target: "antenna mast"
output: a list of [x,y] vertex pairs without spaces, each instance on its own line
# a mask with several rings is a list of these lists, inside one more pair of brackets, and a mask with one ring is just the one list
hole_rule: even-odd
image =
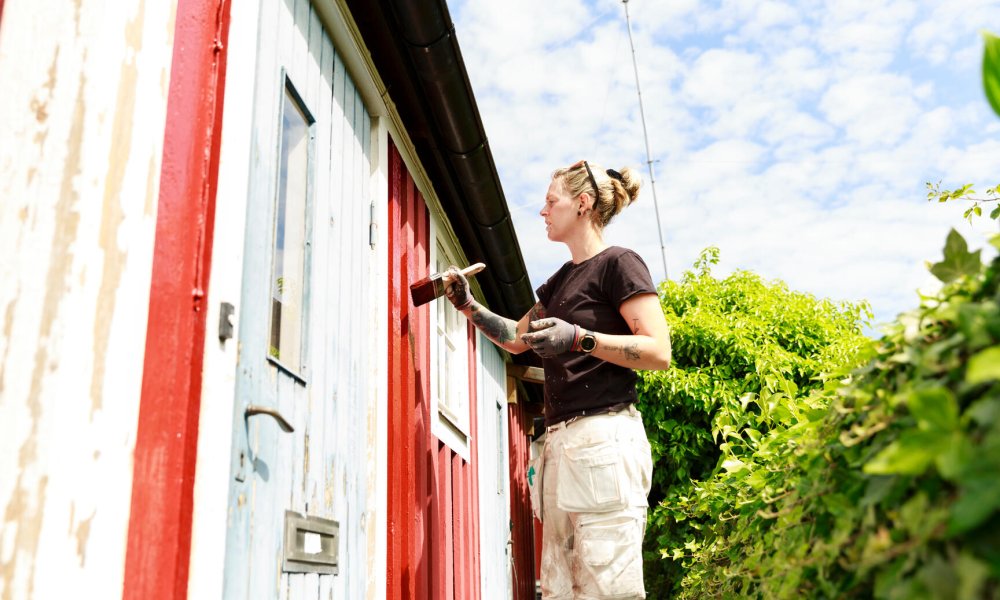
[[650,182],[652,190],[654,207],[656,215],[657,231],[659,238],[664,271],[664,278],[669,279],[667,266],[666,253],[662,232],[656,191],[654,169],[643,106],[636,55],[628,9],[628,0],[622,0],[625,10],[626,21],[633,62],[640,114],[643,130]]

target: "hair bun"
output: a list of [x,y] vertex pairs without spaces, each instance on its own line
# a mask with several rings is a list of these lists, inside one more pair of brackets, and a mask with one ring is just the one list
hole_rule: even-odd
[[637,200],[642,183],[641,176],[633,169],[629,167],[623,167],[615,173],[620,177],[613,177],[609,172],[609,175],[620,183],[629,201],[620,208],[624,208]]

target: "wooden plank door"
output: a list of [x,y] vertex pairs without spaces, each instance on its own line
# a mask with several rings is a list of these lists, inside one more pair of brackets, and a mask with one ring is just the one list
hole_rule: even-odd
[[[364,426],[373,383],[370,346],[374,337],[374,320],[371,315],[373,250],[369,244],[371,149],[371,120],[310,0],[263,0],[261,9],[256,78],[251,143],[251,161],[234,410],[224,592],[225,598],[363,598],[366,590],[367,536],[364,511],[370,476],[364,456],[371,442]],[[303,517],[324,519],[337,525],[336,536],[308,533],[296,542],[307,555],[337,553],[337,567],[326,565],[304,573],[289,568],[286,529],[289,511]]]

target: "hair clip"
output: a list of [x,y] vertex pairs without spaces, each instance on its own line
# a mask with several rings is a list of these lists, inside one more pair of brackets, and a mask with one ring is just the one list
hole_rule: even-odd
[[623,183],[623,177],[621,173],[613,169],[607,169],[606,174],[610,177],[619,181]]

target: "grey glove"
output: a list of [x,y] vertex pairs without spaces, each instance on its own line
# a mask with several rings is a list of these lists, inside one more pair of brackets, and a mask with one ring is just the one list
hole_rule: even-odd
[[457,310],[463,310],[471,305],[473,297],[469,291],[469,285],[467,279],[456,266],[452,265],[445,271],[445,276],[451,280],[445,289],[445,294]]
[[521,340],[529,345],[533,351],[543,358],[551,358],[574,349],[573,346],[576,340],[578,327],[558,318],[550,317],[529,322],[528,332],[522,335]]

